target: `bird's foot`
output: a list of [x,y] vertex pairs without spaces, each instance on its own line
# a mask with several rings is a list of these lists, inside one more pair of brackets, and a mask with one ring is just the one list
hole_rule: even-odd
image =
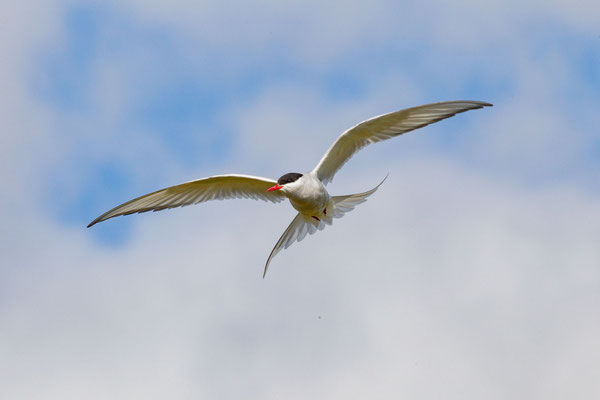
[[320,221],[320,219],[318,217],[314,216],[311,217],[318,221]]
[[325,207],[323,212],[325,216],[326,214],[327,216],[326,209],[326,208]]

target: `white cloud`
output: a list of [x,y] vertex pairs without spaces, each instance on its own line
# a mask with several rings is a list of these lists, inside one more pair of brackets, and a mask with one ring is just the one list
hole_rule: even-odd
[[[563,398],[567,395],[593,398],[600,394],[595,364],[600,355],[598,307],[600,300],[599,202],[596,194],[570,175],[559,175],[555,180],[532,186],[504,171],[506,156],[526,173],[538,163],[558,174],[553,162],[578,155],[591,138],[589,123],[582,123],[565,138],[572,116],[558,96],[565,86],[581,84],[563,57],[534,60],[523,51],[514,52],[515,95],[492,109],[471,112],[440,124],[364,150],[343,169],[330,188],[334,194],[366,190],[390,170],[390,178],[369,201],[329,228],[277,255],[266,280],[261,279],[262,266],[271,248],[294,214],[290,206],[247,202],[223,202],[126,218],[135,221],[131,243],[119,249],[102,248],[83,227],[64,227],[36,200],[48,167],[65,169],[63,157],[88,147],[92,158],[116,157],[136,180],[165,169],[160,179],[179,179],[181,165],[158,143],[143,141],[143,148],[155,161],[151,166],[141,162],[145,156],[129,149],[143,133],[119,140],[111,129],[139,94],[129,96],[128,77],[137,69],[133,59],[125,56],[98,59],[92,89],[96,114],[72,114],[44,107],[32,99],[19,68],[44,37],[56,33],[59,11],[49,8],[44,24],[11,25],[10,37],[28,34],[18,46],[2,41],[2,58],[17,61],[4,69],[0,78],[8,89],[3,111],[3,208],[0,301],[0,394],[7,398],[390,398],[400,394],[412,398]],[[386,72],[367,80],[365,99],[332,100],[313,87],[275,84],[221,112],[237,132],[231,164],[210,166],[273,176],[279,169],[311,167],[340,132],[360,120],[437,94],[409,81],[404,71]],[[302,44],[298,54],[325,55],[335,61],[363,32],[366,41],[390,33],[384,25],[365,33],[372,24],[362,8],[342,9],[343,21],[316,49],[308,49],[328,20],[336,20],[336,7],[315,9],[316,16],[295,22],[300,32],[284,31],[293,16],[307,12],[302,3],[266,5],[272,12],[255,17],[250,6],[241,6],[234,18],[240,30],[226,29],[217,22],[230,8],[206,6],[198,12],[146,2],[146,21],[157,19],[183,25],[183,36],[201,32],[206,40],[225,41],[233,48],[251,42],[242,52],[262,47],[272,31],[284,30],[283,41]],[[465,138],[467,151],[444,152],[432,145],[441,131]],[[74,147],[71,136],[55,133],[48,121],[61,125],[66,120],[79,127],[90,126]],[[65,179],[77,186],[86,179],[86,157],[81,156],[81,169],[51,179]],[[493,167],[477,169],[470,152],[480,153]],[[502,19],[515,17],[497,4],[491,6]],[[281,152],[281,143],[297,145],[303,152]],[[429,34],[440,43],[450,40],[443,30]],[[244,15],[266,22],[256,32]],[[488,43],[483,35],[465,47]],[[440,23],[440,14],[432,13],[430,24]],[[116,140],[131,141],[119,147],[109,145]],[[559,15],[562,3],[547,11]],[[544,70],[544,62],[561,68]],[[417,6],[405,21],[421,12]],[[503,41],[498,22],[496,40]]]
[[[13,272],[9,296],[19,302],[4,304],[2,337],[5,368],[10,373],[3,387],[10,398],[79,397],[94,387],[95,397],[148,397],[202,395],[211,397],[298,398],[320,395],[336,398],[362,398],[376,388],[370,397],[383,398],[400,391],[412,397],[442,394],[452,399],[492,392],[499,398],[524,394],[549,396],[548,381],[559,391],[566,385],[578,387],[581,393],[598,393],[590,374],[572,375],[568,366],[587,365],[600,354],[600,342],[584,333],[600,329],[595,313],[598,297],[600,253],[595,242],[600,224],[597,201],[569,187],[539,192],[489,181],[487,177],[457,167],[450,161],[428,159],[404,162],[372,199],[331,227],[279,254],[266,281],[261,279],[262,264],[274,242],[293,214],[289,207],[250,202],[226,202],[138,217],[132,246],[123,250],[107,252],[91,243],[87,232],[37,223],[25,227],[31,234],[31,255],[24,259],[13,258],[15,270],[37,272],[27,277]],[[586,352],[579,349],[578,337],[586,342]]]
[[[596,35],[595,17],[600,11],[596,2],[589,0],[575,2],[561,1],[548,2],[544,1],[492,1],[482,2],[467,0],[452,3],[438,2],[414,3],[383,0],[370,2],[346,2],[288,1],[284,3],[274,1],[225,3],[219,2],[190,2],[186,0],[169,2],[132,0],[115,4],[137,18],[144,24],[163,26],[180,33],[192,57],[202,55],[202,48],[220,48],[227,52],[230,60],[240,57],[250,60],[272,56],[273,47],[285,48],[284,57],[293,60],[294,64],[317,69],[328,68],[360,49],[391,49],[392,53],[415,46],[422,46],[424,58],[428,53],[439,62],[439,54],[447,52],[473,57],[475,51],[481,57],[520,49],[546,34],[544,30],[566,29],[587,35]],[[421,62],[416,59],[407,61]]]

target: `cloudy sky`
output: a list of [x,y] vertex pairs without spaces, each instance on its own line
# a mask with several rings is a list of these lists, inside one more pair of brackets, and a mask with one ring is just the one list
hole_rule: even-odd
[[[138,0],[85,2],[41,1],[0,2],[0,178],[2,182],[0,244],[0,397],[4,399],[334,399],[596,398],[600,397],[600,6],[597,1],[372,1],[368,2],[272,1],[251,2]],[[469,112],[362,151],[347,164],[328,188],[334,195],[369,190],[389,172],[389,179],[370,200],[322,232],[277,255],[264,281],[261,270],[271,249],[296,212],[288,205],[245,201],[214,202],[175,210],[119,218],[85,229],[90,220],[121,202],[163,187],[218,173],[244,173],[277,178],[285,172],[310,170],[341,131],[372,116],[430,102],[457,99],[483,100],[495,107]]]

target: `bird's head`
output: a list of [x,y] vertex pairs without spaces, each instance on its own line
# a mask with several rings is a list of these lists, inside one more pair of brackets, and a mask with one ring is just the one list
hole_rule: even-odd
[[278,179],[277,184],[268,189],[267,191],[281,190],[285,191],[286,188],[289,188],[303,176],[303,174],[297,173],[286,173]]

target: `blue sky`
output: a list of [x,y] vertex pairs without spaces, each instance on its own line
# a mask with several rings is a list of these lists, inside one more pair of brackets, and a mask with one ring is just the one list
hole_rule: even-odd
[[[313,90],[329,102],[341,104],[369,97],[369,84],[381,74],[399,74],[421,92],[422,102],[456,98],[483,99],[494,102],[500,107],[521,94],[515,71],[522,60],[510,55],[526,50],[525,62],[563,54],[569,70],[576,74],[567,85],[556,84],[551,93],[584,126],[576,128],[585,130],[595,118],[586,115],[591,105],[581,110],[579,105],[567,100],[583,95],[587,101],[597,102],[600,85],[598,78],[598,38],[589,33],[574,32],[559,21],[547,20],[527,32],[530,37],[526,45],[498,40],[479,54],[472,54],[458,42],[441,48],[430,44],[434,39],[426,37],[424,41],[401,40],[403,36],[411,38],[410,32],[400,28],[400,35],[386,34],[381,42],[358,42],[347,47],[325,65],[319,65],[319,60],[297,63],[293,44],[287,43],[272,30],[263,27],[267,40],[259,45],[257,53],[239,54],[231,49],[235,41],[223,49],[202,36],[190,38],[158,21],[138,21],[133,13],[108,4],[81,4],[65,6],[59,20],[63,33],[63,41],[45,43],[32,74],[32,89],[42,104],[68,114],[100,117],[94,97],[96,68],[101,61],[135,63],[135,68],[116,72],[125,83],[129,98],[113,125],[115,145],[135,131],[155,139],[185,168],[199,167],[230,157],[235,133],[227,118],[218,118],[230,108],[254,101],[272,86],[297,86]],[[85,168],[93,178],[72,193],[72,197],[52,210],[64,222],[82,224],[103,207],[94,201],[97,192],[110,193],[106,201],[116,203],[130,195],[131,175],[108,153],[99,159],[84,161],[86,149],[83,141],[68,154],[67,168]],[[429,145],[451,153],[461,153],[462,138],[457,135],[436,135]],[[589,150],[564,156],[594,162],[598,159],[598,141],[591,136]],[[87,127],[60,121],[55,128],[76,140]],[[115,230],[106,228],[108,233],[92,233],[105,242],[124,239]],[[534,179],[552,180],[561,175],[561,171],[554,170],[549,174],[525,170]],[[244,22],[247,30],[263,20],[250,13]],[[478,167],[485,167],[486,158],[464,152]],[[325,149],[337,132],[323,138],[321,148]],[[449,121],[448,131],[469,121]],[[573,159],[560,169],[580,169]],[[196,40],[210,43],[189,52]],[[382,112],[410,104],[396,105],[391,102]],[[391,85],[390,92],[404,90],[400,85]],[[226,15],[221,21],[220,30],[229,24]],[[494,168],[500,174],[507,160]],[[394,6],[389,12],[400,12],[402,7]],[[50,196],[54,196],[59,188],[50,188]],[[308,55],[318,52],[308,47]],[[325,28],[321,33],[325,37],[329,33]],[[345,121],[348,126],[359,121]]]
[[[401,393],[410,398],[565,398],[595,398],[599,395],[597,360],[600,355],[600,253],[596,242],[600,231],[600,116],[600,29],[597,24],[600,7],[594,2],[372,2],[163,2],[130,0],[119,2],[37,1],[22,5],[0,4],[6,19],[0,41],[2,102],[0,112],[4,220],[0,274],[0,366],[12,372],[0,380],[6,398],[88,398],[91,389],[97,398],[391,398]],[[495,107],[470,112],[361,151],[340,172],[329,188],[333,195],[364,191],[391,174],[376,196],[331,227],[277,255],[264,282],[260,272],[270,249],[293,216],[291,207],[246,201],[214,202],[183,209],[119,218],[85,229],[94,217],[122,202],[159,188],[218,173],[246,173],[276,178],[286,172],[309,170],[340,132],[371,116],[425,103],[453,99],[489,100]]]

